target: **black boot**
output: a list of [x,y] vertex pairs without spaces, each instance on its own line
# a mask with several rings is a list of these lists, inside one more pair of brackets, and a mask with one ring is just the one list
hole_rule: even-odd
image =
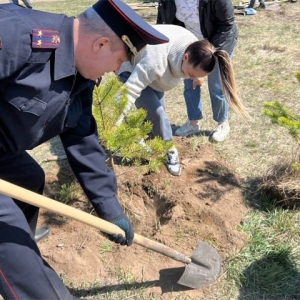
[[259,8],[263,9],[267,8],[266,7],[264,0],[261,0],[259,1],[260,5],[259,3]]
[[41,227],[36,229],[34,239],[36,243],[40,241],[48,236],[50,232],[50,228],[48,227]]

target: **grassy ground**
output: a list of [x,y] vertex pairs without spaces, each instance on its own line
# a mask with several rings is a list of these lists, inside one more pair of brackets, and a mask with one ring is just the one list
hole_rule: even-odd
[[[266,171],[274,164],[293,157],[297,150],[297,144],[288,134],[286,130],[272,123],[263,113],[263,102],[277,100],[298,113],[300,112],[300,86],[295,77],[295,72],[300,71],[300,2],[295,3],[279,2],[266,2],[267,10],[259,10],[255,16],[237,16],[236,20],[239,28],[239,40],[235,51],[233,60],[240,97],[248,108],[254,121],[247,122],[237,117],[233,112],[230,116],[231,133],[229,137],[224,143],[213,145],[234,168],[242,180],[245,188],[245,199],[249,205],[249,214],[246,222],[241,225],[241,229],[250,235],[249,244],[237,257],[233,257],[226,262],[227,276],[222,279],[222,288],[211,295],[210,299],[235,299],[244,300],[267,299],[271,300],[280,299],[300,299],[300,255],[299,238],[300,214],[298,210],[285,210],[275,207],[264,197],[256,192],[257,187]],[[166,94],[167,98],[167,111],[172,123],[180,125],[186,121],[185,108],[181,85]],[[40,2],[35,1],[35,8],[53,12],[65,13],[69,15],[75,15],[95,1],[63,1]],[[203,95],[205,118],[200,122],[203,132],[213,130],[216,125],[212,119],[207,88],[203,86]],[[192,138],[195,145],[209,143],[206,134]],[[141,12],[149,22],[154,23],[156,11],[150,8],[146,14]]]

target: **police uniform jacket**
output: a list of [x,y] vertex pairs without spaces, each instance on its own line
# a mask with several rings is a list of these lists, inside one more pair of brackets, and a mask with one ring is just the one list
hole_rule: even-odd
[[[227,51],[230,55],[232,54],[238,38],[238,30],[234,18],[234,9],[231,0],[199,0],[199,23],[203,37],[213,44],[216,49],[221,49]],[[184,26],[184,24],[176,18],[176,9],[175,0],[159,0],[159,3],[157,19],[157,24],[173,24],[175,25]]]
[[110,220],[121,214],[123,210],[115,196],[116,180],[114,173],[105,165],[105,153],[99,142],[95,120],[92,115],[92,99],[94,82],[83,78],[76,70],[74,63],[73,18],[62,15],[47,13],[28,9],[12,4],[2,4],[0,8],[0,161],[6,157],[20,154],[26,150],[30,150],[55,136],[59,135],[74,173],[99,216],[105,219]]

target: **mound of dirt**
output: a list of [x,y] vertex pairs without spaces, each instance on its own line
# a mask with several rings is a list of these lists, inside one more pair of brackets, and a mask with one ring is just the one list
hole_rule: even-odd
[[[223,261],[229,256],[239,251],[246,241],[246,236],[237,230],[247,209],[243,203],[242,192],[238,179],[235,175],[219,156],[212,147],[200,145],[193,150],[189,139],[177,137],[176,142],[179,148],[183,170],[181,176],[177,177],[170,175],[165,168],[155,174],[141,174],[141,168],[124,166],[117,166],[119,189],[118,193],[120,201],[133,222],[137,233],[164,244],[189,256],[193,253],[199,239],[216,248]],[[137,245],[130,247],[122,247],[112,243],[96,229],[87,226],[78,222],[61,217],[45,211],[41,211],[39,222],[42,225],[48,224],[52,230],[50,236],[39,244],[43,256],[58,273],[75,287],[84,282],[93,283],[97,281],[103,285],[103,291],[122,289],[121,274],[123,279],[129,276],[132,287],[144,287],[147,295],[164,295],[162,299],[174,299],[178,293],[183,293],[195,299],[204,299],[209,287],[197,290],[191,290],[176,283],[185,268],[183,264]],[[52,169],[51,173],[47,173],[47,194],[54,195],[59,187],[70,174],[67,164],[64,164],[65,172]],[[91,207],[86,199],[80,198],[70,204],[75,207],[92,213]],[[90,288],[83,291],[85,295],[92,295],[97,293]]]
[[288,208],[292,209],[295,208],[300,207],[300,194],[299,179],[300,171],[298,167],[300,161],[296,158],[289,161],[281,161],[270,168],[262,178],[262,183],[259,188],[272,199],[276,205],[280,206],[284,208]]

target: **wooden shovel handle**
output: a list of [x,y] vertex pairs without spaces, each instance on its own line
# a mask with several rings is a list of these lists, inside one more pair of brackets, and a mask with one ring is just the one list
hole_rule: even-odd
[[[125,237],[124,231],[117,226],[107,221],[72,207],[39,194],[33,192],[13,184],[0,179],[0,193],[21,201],[44,209],[75,220],[98,229],[108,234],[123,234]],[[139,245],[152,250],[173,259],[187,264],[191,263],[191,259],[183,254],[169,247],[142,236],[135,233],[133,242]]]

